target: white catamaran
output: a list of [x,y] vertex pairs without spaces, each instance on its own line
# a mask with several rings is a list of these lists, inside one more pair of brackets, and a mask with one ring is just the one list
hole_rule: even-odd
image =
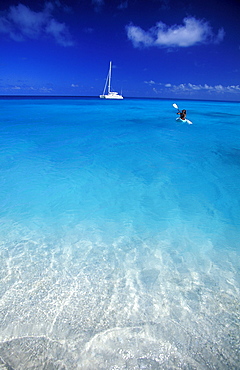
[[[100,95],[100,98],[109,99],[123,99],[123,96],[119,94],[116,92],[112,92],[111,89],[111,78],[112,62],[110,62],[109,72],[108,73],[105,85],[104,90],[102,95]],[[108,92],[106,95],[106,89],[108,85]]]

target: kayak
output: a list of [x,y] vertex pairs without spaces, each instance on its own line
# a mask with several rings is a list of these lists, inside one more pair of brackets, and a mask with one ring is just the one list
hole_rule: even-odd
[[190,120],[186,119],[182,119],[179,117],[175,119],[177,120],[176,121],[183,123],[193,124],[192,123]]

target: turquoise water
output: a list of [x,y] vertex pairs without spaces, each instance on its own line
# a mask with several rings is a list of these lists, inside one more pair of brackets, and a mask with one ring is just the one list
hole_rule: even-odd
[[[239,365],[239,341],[240,163],[240,103],[127,99],[120,101],[105,101],[98,99],[51,98],[47,99],[0,99],[1,114],[0,119],[0,365],[5,369],[157,369],[237,369]],[[192,125],[176,123],[176,110],[171,106],[175,101],[181,109],[187,109]]]

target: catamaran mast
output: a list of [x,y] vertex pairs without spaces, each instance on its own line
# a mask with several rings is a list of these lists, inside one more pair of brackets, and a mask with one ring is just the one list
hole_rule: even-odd
[[111,74],[112,62],[110,61],[109,75],[108,78],[108,95],[110,93],[111,89]]

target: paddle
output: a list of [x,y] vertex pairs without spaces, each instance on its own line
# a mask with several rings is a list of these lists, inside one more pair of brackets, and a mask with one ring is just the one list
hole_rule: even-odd
[[173,107],[176,109],[178,109],[179,113],[180,111],[177,104],[175,103],[173,103]]

